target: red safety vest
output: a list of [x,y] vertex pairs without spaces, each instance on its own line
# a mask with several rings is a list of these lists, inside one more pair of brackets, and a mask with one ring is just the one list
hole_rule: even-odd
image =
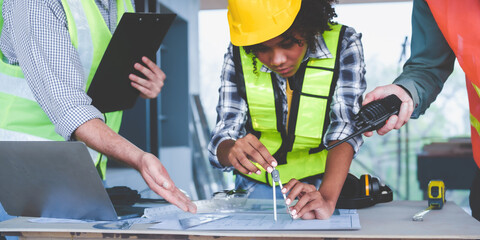
[[426,0],[437,24],[449,45],[454,52],[460,64],[466,75],[467,90],[469,98],[471,129],[471,137],[474,159],[480,168],[480,1],[476,0],[463,0],[460,2],[457,0]]

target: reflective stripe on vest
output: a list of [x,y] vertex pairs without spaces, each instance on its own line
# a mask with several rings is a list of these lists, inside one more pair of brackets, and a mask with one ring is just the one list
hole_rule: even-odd
[[[326,149],[317,153],[309,154],[310,149],[318,148],[322,143],[322,137],[324,133],[324,124],[327,118],[328,103],[334,93],[332,87],[336,81],[334,74],[336,65],[337,49],[343,25],[331,25],[332,31],[326,31],[323,35],[325,42],[333,57],[326,59],[310,59],[306,67],[299,99],[296,106],[292,103],[291,115],[297,110],[295,124],[289,122],[295,137],[290,151],[286,153],[287,163],[278,165],[276,170],[279,170],[282,182],[287,182],[292,178],[301,179],[319,174],[324,172],[327,153]],[[244,78],[246,96],[253,130],[261,133],[259,139],[272,155],[281,149],[282,141],[282,135],[277,127],[277,116],[283,116],[276,112],[274,89],[271,74],[258,71],[264,65],[257,59],[256,72],[254,72],[253,61],[253,53],[247,54],[244,49],[240,47],[240,55]],[[259,175],[253,174],[245,176],[261,182],[271,184],[271,177],[259,164],[253,163],[263,172]]]
[[480,167],[480,128],[478,123],[480,119],[480,97],[478,89],[480,85],[480,49],[479,45],[480,39],[480,28],[471,26],[478,26],[480,23],[480,1],[476,0],[463,0],[461,5],[458,1],[452,0],[434,0],[427,0],[428,5],[437,24],[443,35],[456,56],[460,65],[465,73],[467,84],[467,91],[469,100],[471,127],[471,136],[473,153],[477,166]]
[[474,158],[478,166],[480,167],[480,124],[480,89],[470,81],[468,81],[468,76],[466,84],[469,102],[470,112],[471,134],[472,147],[473,153]]
[[273,88],[272,79],[268,73],[258,71],[263,65],[257,58],[256,65],[257,72],[254,74],[253,59],[253,54],[251,53],[247,55],[244,48],[240,47],[240,53],[244,77],[246,95],[252,126],[255,131],[261,132],[261,137],[259,139],[272,155],[280,148],[281,144],[281,136],[279,131],[277,131],[277,123],[274,92]]
[[[35,100],[33,94],[24,78],[23,72],[19,66],[8,64],[2,52],[0,51],[0,129],[0,140],[4,141],[9,140],[15,141],[20,140],[62,140],[64,139],[54,132],[54,127],[46,115]],[[3,18],[0,14],[0,29],[3,28]],[[3,0],[0,0],[0,10],[3,4]]]
[[[19,66],[11,65],[3,61],[3,54],[0,53],[0,84],[2,84],[0,90],[0,110],[2,113],[0,116],[0,140],[51,140],[60,141],[64,139],[55,132],[55,127],[51,122],[35,100]],[[78,50],[85,76],[85,90],[87,90],[104,52],[112,35],[107,27],[103,18],[93,0],[82,1],[74,0],[62,0],[62,4],[66,13],[69,33],[73,44]],[[106,124],[116,132],[119,130],[122,116],[122,111],[105,114]],[[100,159],[101,155],[89,148],[91,157],[97,165],[100,174],[105,178],[106,164],[106,156]],[[129,0],[117,0],[117,23],[126,10],[133,11],[133,6]],[[3,26],[3,20],[0,15],[0,22]]]

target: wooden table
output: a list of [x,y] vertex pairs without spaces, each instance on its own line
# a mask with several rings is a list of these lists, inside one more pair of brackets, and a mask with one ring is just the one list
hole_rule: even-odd
[[94,239],[109,238],[152,239],[283,239],[480,239],[480,223],[466,213],[459,207],[451,202],[447,202],[443,209],[430,211],[422,222],[415,222],[411,220],[413,215],[427,206],[427,201],[396,201],[378,205],[368,208],[358,210],[360,218],[361,229],[349,231],[215,231],[172,231],[149,229],[150,224],[133,225],[129,230],[106,230],[94,229],[91,223],[73,224],[61,223],[44,224],[28,222],[29,218],[23,217],[13,219],[0,223],[0,234],[18,236],[22,239]]

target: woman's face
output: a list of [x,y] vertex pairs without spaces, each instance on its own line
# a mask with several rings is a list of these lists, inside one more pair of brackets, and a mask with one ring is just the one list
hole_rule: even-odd
[[301,41],[301,44],[299,44],[292,39],[286,39],[281,36],[279,36],[264,42],[257,45],[254,53],[259,60],[273,71],[277,73],[281,76],[285,78],[291,77],[296,73],[300,66],[305,55],[307,49],[307,45],[302,37],[298,34],[294,33],[293,37]]

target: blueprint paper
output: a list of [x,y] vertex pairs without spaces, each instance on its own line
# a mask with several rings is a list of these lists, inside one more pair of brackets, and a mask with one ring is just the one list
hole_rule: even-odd
[[[168,206],[150,209],[145,209],[145,217],[160,222],[149,228],[153,229],[172,230],[242,230],[334,230],[355,230],[361,228],[358,214],[355,210],[337,209],[329,219],[325,220],[305,220],[299,219],[293,220],[286,211],[285,207],[281,208],[278,204],[278,219],[276,223],[273,219],[273,206],[272,201],[254,200],[248,200],[246,206],[240,209],[220,210],[212,208],[212,203],[207,200],[203,200],[199,205],[196,201],[199,213],[195,214],[185,213],[173,206]],[[199,223],[198,225],[194,224],[190,227],[183,224],[183,228],[180,222]]]
[[[219,203],[213,200],[204,200],[194,201],[197,207],[197,213],[234,213],[238,212],[261,213],[273,213],[273,204],[272,200],[266,199],[248,199],[243,207],[239,207],[232,209],[219,207]],[[177,207],[170,204],[165,206],[150,208],[146,208],[144,211],[144,217],[151,218],[156,218],[158,217],[162,218],[168,215],[174,215],[172,216],[185,213]],[[277,204],[277,209],[278,213],[287,213],[287,210],[284,204]]]
[[156,224],[150,228],[154,229],[171,230],[353,230],[360,229],[360,224],[358,214],[334,215],[329,220],[292,220],[288,214],[278,214],[278,219],[276,223],[273,219],[273,214],[241,213],[235,213],[222,218],[186,229],[185,229],[180,226],[178,219],[166,219],[166,220]]

